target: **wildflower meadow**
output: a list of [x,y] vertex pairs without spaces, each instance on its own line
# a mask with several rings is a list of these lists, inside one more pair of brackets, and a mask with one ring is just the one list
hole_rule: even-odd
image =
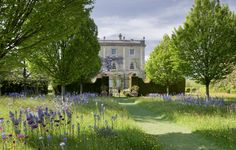
[[157,139],[144,133],[136,127],[134,121],[129,116],[126,110],[111,98],[100,98],[93,94],[73,95],[67,95],[65,101],[63,101],[58,97],[41,96],[33,97],[23,97],[19,95],[17,96],[13,94],[15,96],[5,97],[1,97],[0,110],[0,132],[1,136],[0,143],[0,149],[6,150],[39,149],[46,149],[50,150],[55,149],[69,150],[76,149],[144,149],[159,149]]

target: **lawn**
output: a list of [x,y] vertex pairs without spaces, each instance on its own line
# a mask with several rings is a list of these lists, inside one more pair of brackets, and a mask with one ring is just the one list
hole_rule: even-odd
[[[227,107],[205,106],[188,105],[173,101],[164,101],[159,98],[138,98],[140,99],[135,99],[137,106],[144,109],[150,111],[149,116],[157,120],[167,121],[179,124],[187,127],[191,129],[193,134],[197,134],[205,137],[213,143],[217,144],[220,148],[218,149],[232,150],[236,149],[236,111],[228,110]],[[192,141],[192,144],[195,143],[198,141]],[[188,136],[186,135],[182,134],[184,136]]]
[[165,101],[159,98],[150,98],[146,97],[134,98],[128,98],[80,97],[68,97],[64,103],[59,99],[51,96],[43,97],[26,98],[0,97],[0,149],[50,149],[54,150],[93,149],[109,149],[133,149],[137,150],[148,149],[179,149],[183,150],[192,149],[219,149],[232,150],[236,149],[236,112],[231,110],[229,111],[226,107],[190,105],[181,103],[177,101]]
[[52,150],[61,149],[71,150],[76,149],[99,149],[128,149],[160,149],[157,138],[150,135],[146,134],[136,127],[133,119],[129,115],[126,110],[111,98],[92,97],[84,101],[78,100],[73,100],[73,102],[62,102],[58,99],[52,97],[34,98],[18,98],[0,97],[0,149],[48,149]]

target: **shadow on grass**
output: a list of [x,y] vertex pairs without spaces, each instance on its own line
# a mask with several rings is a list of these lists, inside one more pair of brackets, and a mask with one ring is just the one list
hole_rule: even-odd
[[230,104],[236,103],[236,98],[226,98],[225,104],[228,105],[232,105]]
[[194,132],[193,133],[187,129],[179,127],[174,123],[177,115],[186,115],[203,117],[206,116],[218,116],[223,117],[229,115],[235,115],[228,112],[224,109],[213,107],[209,107],[195,106],[185,105],[174,102],[166,102],[155,100],[151,100],[149,101],[141,101],[138,103],[129,104],[125,103],[122,103],[130,113],[132,116],[145,131],[150,134],[156,134],[163,146],[163,149],[178,150],[189,150],[189,149],[193,150],[197,149],[208,150],[210,149],[215,150],[232,150],[236,149],[236,133],[236,128],[234,133],[226,129],[224,130],[202,130]]
[[[173,133],[158,135],[158,140],[162,143],[161,147],[165,150],[192,150],[235,150],[236,148],[236,142],[235,136],[228,136],[229,132],[228,131],[210,130],[203,130],[199,131],[196,131],[192,133],[182,134],[184,133]],[[224,136],[224,138],[213,138],[217,136]]]
[[223,145],[224,149],[231,150],[231,149],[234,150],[236,149],[236,128],[232,129],[228,128],[230,129],[212,130],[199,130],[195,131],[195,133],[203,135],[208,138],[215,142],[216,143],[222,143],[222,147]]
[[114,100],[120,103],[134,103],[136,100],[136,98],[132,98],[131,97],[127,98],[114,98]]
[[157,136],[161,144],[161,148],[164,150],[232,150],[230,149],[235,150],[232,148],[230,148],[226,145],[219,145],[218,143],[207,140],[202,135],[195,133],[190,133],[185,134],[181,133],[168,133],[170,134],[165,134],[159,135]]

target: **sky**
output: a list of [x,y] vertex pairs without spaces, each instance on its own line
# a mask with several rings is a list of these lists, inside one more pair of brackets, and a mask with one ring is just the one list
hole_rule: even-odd
[[[152,50],[156,47],[161,40],[164,34],[171,34],[174,28],[176,28],[184,23],[186,15],[187,15],[193,5],[194,0],[96,0],[94,6],[92,17],[95,21],[98,27],[98,35],[101,40],[104,36],[108,39],[118,39],[118,35],[121,33],[126,39],[130,39],[141,40],[144,36],[146,40],[145,59],[147,59]],[[221,3],[228,4],[232,11],[236,12],[236,0],[221,0]]]

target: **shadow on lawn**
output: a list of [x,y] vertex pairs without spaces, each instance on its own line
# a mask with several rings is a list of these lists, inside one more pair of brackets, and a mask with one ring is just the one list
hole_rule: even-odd
[[159,135],[157,136],[161,144],[161,148],[164,150],[235,150],[227,145],[223,145],[215,142],[212,142],[212,140],[206,140],[206,138],[200,134],[196,133],[186,133],[188,134],[180,133],[167,133],[169,134],[165,134]]
[[[177,126],[170,122],[174,122],[176,113],[194,115],[205,116],[203,115],[212,116],[218,115],[222,117],[230,114],[224,109],[212,107],[206,108],[208,107],[192,106],[179,104],[174,102],[152,101],[142,101],[139,103],[121,103],[122,106],[123,104],[132,116],[138,123],[147,133],[157,135],[161,143],[162,143],[163,149],[172,150],[218,150],[232,150],[236,149],[236,141],[236,128],[233,133],[228,130],[203,130],[192,132],[188,130],[185,134],[185,129]],[[164,130],[160,131],[157,130]]]
[[[228,135],[228,131],[210,130],[203,130],[199,131],[196,131],[192,133],[174,133],[162,134],[157,136],[160,142],[162,143],[161,146],[164,150],[213,150],[235,150],[236,148],[235,137],[231,136]],[[214,136],[226,136],[223,138],[214,138]]]

